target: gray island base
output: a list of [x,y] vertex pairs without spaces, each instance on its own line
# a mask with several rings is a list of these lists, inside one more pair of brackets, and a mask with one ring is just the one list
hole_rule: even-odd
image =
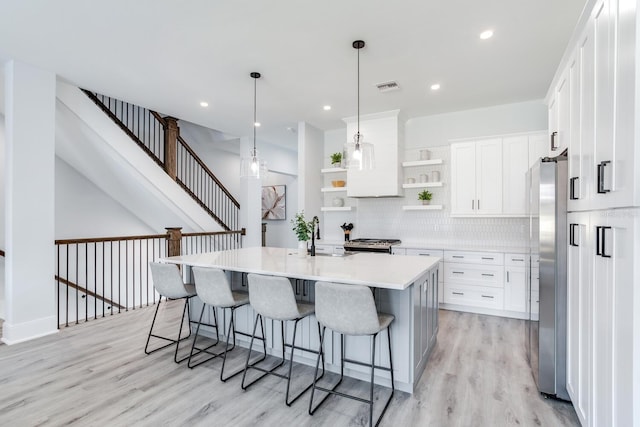
[[[233,288],[237,290],[248,290],[243,273],[253,273],[288,277],[298,300],[314,302],[314,287],[316,280],[369,286],[374,292],[378,310],[396,316],[392,326],[391,342],[396,389],[412,394],[425,367],[431,352],[436,343],[438,328],[438,265],[441,258],[424,256],[398,256],[374,253],[359,253],[338,257],[331,256],[299,257],[294,249],[252,247],[232,250],[165,258],[163,261],[189,266],[218,268],[226,271]],[[314,315],[300,322],[296,342],[305,348],[319,349],[318,326]],[[345,357],[366,362],[370,361],[370,349],[371,341],[369,337],[346,337]],[[340,372],[340,335],[335,333],[327,333],[325,340],[325,355],[326,369],[332,372]],[[282,353],[280,324],[269,320],[265,325],[269,353],[279,357]],[[255,316],[253,310],[249,305],[236,310],[236,330],[251,332]],[[376,352],[376,364],[389,365],[386,349],[386,334],[380,334]],[[367,381],[371,371],[367,368],[348,364],[345,368],[345,375]],[[296,350],[296,361],[315,367],[316,360],[312,355]],[[390,387],[390,375],[383,371],[376,371],[375,383]],[[199,316],[201,303],[197,297],[192,300],[191,312],[193,317]],[[229,321],[227,313],[219,312],[218,320],[225,331]],[[285,328],[286,342],[291,342],[293,327]],[[248,347],[248,338],[238,335],[237,340],[240,345]]]

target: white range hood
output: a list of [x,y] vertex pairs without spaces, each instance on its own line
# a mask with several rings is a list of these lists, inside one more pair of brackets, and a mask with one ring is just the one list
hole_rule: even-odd
[[[374,170],[358,170],[348,169],[347,174],[347,197],[395,197],[402,196],[401,178],[402,179],[400,152],[404,152],[404,123],[400,118],[400,110],[392,110],[384,112],[360,116],[360,132],[363,136],[365,142],[371,143],[374,147]],[[357,116],[342,119],[347,123],[347,138],[350,143],[357,130]]]

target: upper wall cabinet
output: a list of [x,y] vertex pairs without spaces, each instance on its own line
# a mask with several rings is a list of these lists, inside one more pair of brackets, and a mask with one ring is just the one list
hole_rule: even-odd
[[[347,192],[347,197],[381,197],[398,196],[402,195],[401,182],[402,172],[400,162],[400,151],[404,153],[403,138],[403,127],[399,115],[399,110],[395,110],[376,114],[360,116],[360,132],[364,137],[364,141],[374,145],[374,170],[360,170],[348,169],[347,174],[348,187]],[[343,119],[347,124],[347,134],[350,139],[357,131],[356,118]]]
[[456,143],[451,143],[451,215],[473,216],[478,215],[493,215],[502,213],[502,142],[500,138]]
[[507,216],[511,217],[526,216],[526,172],[536,160],[547,155],[548,151],[546,132],[539,132],[460,142],[452,142],[451,147],[451,192],[452,216]]

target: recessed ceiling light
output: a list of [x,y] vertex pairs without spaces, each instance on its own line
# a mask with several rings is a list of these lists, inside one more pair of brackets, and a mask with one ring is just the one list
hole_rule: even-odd
[[331,106],[329,105],[324,105],[323,108],[326,112],[327,111],[331,110]]
[[440,84],[436,83],[437,84],[432,84],[430,87],[431,90],[434,91],[439,90],[440,88]]
[[203,107],[207,107],[209,106],[208,102],[202,101],[201,103],[200,101],[200,106]]
[[256,127],[260,127],[261,125],[261,123],[259,122],[254,122],[254,126]]
[[487,30],[480,33],[480,39],[485,40],[491,38],[493,35],[493,31],[491,30]]

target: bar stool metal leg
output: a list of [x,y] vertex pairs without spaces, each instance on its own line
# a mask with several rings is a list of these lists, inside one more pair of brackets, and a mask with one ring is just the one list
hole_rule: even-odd
[[[153,330],[157,316],[162,300],[162,298],[159,299],[154,315],[145,346],[145,354],[150,354],[173,345],[177,346],[174,353],[174,362],[179,363],[187,359],[188,357],[183,358],[179,360],[177,358],[179,347],[179,343],[187,339],[191,336],[191,329],[189,328],[188,336],[182,337],[182,331],[184,322],[185,314],[190,314],[188,304],[190,297],[187,297],[183,299],[185,300],[179,330],[178,338],[174,339],[154,334]],[[152,350],[149,350],[149,345],[151,337],[157,338],[165,341],[169,341],[168,343]]]

